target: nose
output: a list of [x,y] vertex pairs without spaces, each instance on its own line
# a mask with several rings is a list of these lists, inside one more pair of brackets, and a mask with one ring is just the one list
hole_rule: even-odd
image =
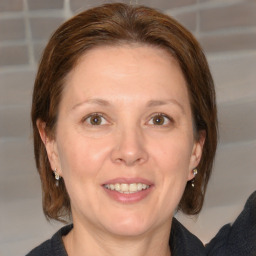
[[120,131],[118,131],[115,137],[115,144],[113,149],[111,153],[111,159],[114,163],[123,164],[127,166],[132,166],[137,164],[141,164],[145,163],[148,159],[148,154],[146,150],[145,140],[143,138],[143,134],[138,130],[140,129],[132,128],[127,128]]

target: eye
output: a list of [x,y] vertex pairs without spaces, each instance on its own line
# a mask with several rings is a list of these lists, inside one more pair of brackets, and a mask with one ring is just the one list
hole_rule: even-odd
[[98,113],[94,113],[92,114],[91,114],[84,119],[85,122],[89,125],[98,126],[107,124],[107,120],[102,116],[103,115]]
[[171,122],[172,119],[164,114],[160,113],[158,114],[157,114],[152,117],[151,118],[149,122],[150,125],[158,126],[162,126],[167,125]]

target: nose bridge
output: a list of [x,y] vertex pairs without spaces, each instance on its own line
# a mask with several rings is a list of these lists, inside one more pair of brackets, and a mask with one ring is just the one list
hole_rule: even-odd
[[119,127],[118,126],[118,131],[116,132],[115,139],[115,145],[112,153],[112,157],[113,161],[120,163],[122,162],[126,165],[133,165],[137,163],[142,163],[146,161],[148,157],[145,146],[144,136],[143,135],[142,128],[138,125],[134,123],[135,124],[123,125]]

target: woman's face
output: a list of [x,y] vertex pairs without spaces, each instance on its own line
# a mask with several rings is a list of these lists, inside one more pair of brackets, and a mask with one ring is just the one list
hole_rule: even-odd
[[192,115],[185,80],[178,64],[168,53],[163,50],[147,46],[129,46],[102,47],[96,48],[87,52],[68,76],[60,105],[55,140],[45,142],[52,169],[56,169],[63,178],[70,197],[74,223],[80,223],[90,229],[113,234],[134,236],[162,229],[170,228],[172,216],[182,196],[187,181],[193,178],[192,170],[199,164],[203,143],[195,141],[193,136]]

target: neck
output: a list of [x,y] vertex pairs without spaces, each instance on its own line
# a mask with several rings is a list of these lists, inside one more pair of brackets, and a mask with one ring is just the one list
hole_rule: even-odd
[[74,223],[74,227],[67,236],[63,237],[64,244],[66,249],[69,256],[82,256],[86,255],[103,256],[131,256],[129,255],[138,256],[156,256],[154,255],[163,256],[170,256],[171,254],[169,245],[170,225],[166,227],[162,227],[157,230],[149,231],[144,234],[139,235],[135,236],[126,236],[128,237],[114,235],[103,232],[101,230],[93,231],[86,224],[86,228],[78,223]]

